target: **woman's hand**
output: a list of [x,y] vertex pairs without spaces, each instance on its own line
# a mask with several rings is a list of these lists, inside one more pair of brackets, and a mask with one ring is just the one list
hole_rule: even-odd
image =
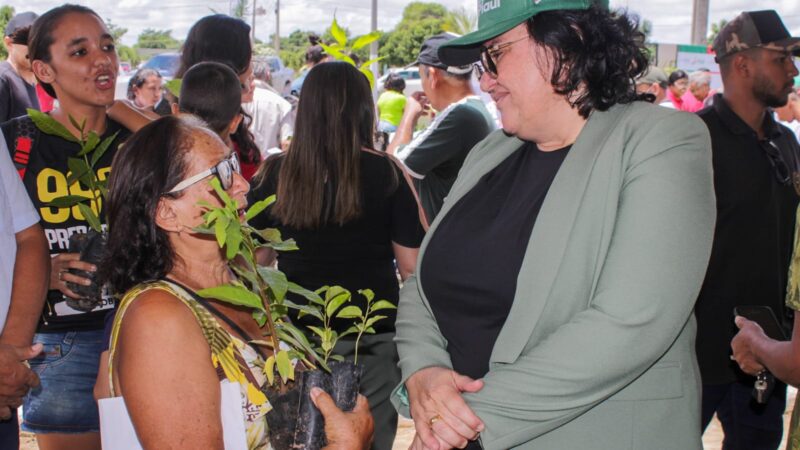
[[748,320],[741,316],[736,316],[735,323],[739,331],[732,341],[731,346],[733,350],[733,357],[736,361],[743,372],[752,375],[756,375],[765,369],[764,365],[759,361],[754,349],[754,342],[758,340],[768,339],[761,327],[755,322]]
[[92,284],[91,280],[70,273],[67,269],[75,269],[90,272],[94,272],[98,269],[92,264],[80,261],[80,254],[76,253],[61,253],[51,259],[51,267],[49,289],[61,291],[64,295],[77,300],[81,297],[67,287],[66,282],[71,282],[77,284],[88,286]]
[[354,409],[350,412],[344,412],[337,407],[331,397],[321,389],[315,387],[310,391],[311,398],[315,405],[321,412],[325,420],[325,432],[329,444],[324,449],[331,450],[364,450],[369,448],[373,437],[374,425],[367,400],[363,395],[359,395]]
[[411,413],[420,442],[425,447],[434,450],[442,450],[448,448],[464,448],[469,440],[475,440],[484,427],[483,423],[468,406],[461,395],[463,392],[478,393],[483,387],[483,381],[473,380],[452,370],[440,367],[430,367],[418,371],[408,378],[405,384],[409,397]]

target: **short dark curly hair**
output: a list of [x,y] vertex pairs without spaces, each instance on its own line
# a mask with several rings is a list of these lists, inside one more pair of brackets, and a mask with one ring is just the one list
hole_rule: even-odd
[[99,279],[108,284],[112,292],[120,295],[141,282],[163,278],[173,267],[175,256],[167,233],[156,225],[156,213],[159,202],[164,194],[183,179],[188,166],[186,156],[193,144],[192,132],[203,125],[198,119],[165,116],[149,124],[130,137],[115,155],[110,176],[106,215],[109,228],[108,245],[104,262],[100,266]]
[[557,10],[539,13],[526,21],[528,32],[535,44],[544,47],[553,64],[550,81],[556,93],[564,96],[579,112],[586,119],[593,110],[605,111],[615,104],[623,104],[642,99],[635,89],[635,79],[647,69],[649,63],[648,52],[645,46],[645,36],[638,28],[638,18],[622,12],[612,12],[597,5],[585,10]]

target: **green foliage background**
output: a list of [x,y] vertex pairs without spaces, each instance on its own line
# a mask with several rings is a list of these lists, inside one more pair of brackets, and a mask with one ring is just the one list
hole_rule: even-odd
[[[6,5],[2,5],[4,6],[0,6],[0,31],[4,32],[7,24],[14,15],[15,11],[13,7]],[[4,44],[0,44],[0,59],[4,60],[7,58],[8,54]]]

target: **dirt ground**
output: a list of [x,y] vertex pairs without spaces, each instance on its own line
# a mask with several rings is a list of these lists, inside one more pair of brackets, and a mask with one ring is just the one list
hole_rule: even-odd
[[[397,436],[392,450],[407,450],[414,436],[413,421],[401,418],[399,424]],[[723,435],[719,422],[715,419],[707,430],[703,437],[704,450],[720,450]],[[797,391],[790,387],[787,402],[787,410],[784,415],[785,431],[788,430],[788,425]],[[21,440],[21,450],[38,450],[35,439],[29,433],[22,433]],[[784,441],[780,448],[785,448],[785,436]]]

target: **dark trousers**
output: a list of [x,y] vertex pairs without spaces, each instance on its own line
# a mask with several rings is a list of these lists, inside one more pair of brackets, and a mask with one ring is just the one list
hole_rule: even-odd
[[[389,400],[392,391],[401,381],[400,371],[397,365],[398,357],[396,347],[393,341],[394,333],[383,333],[374,335],[363,335],[359,343],[358,358],[358,363],[363,364],[364,368],[361,383],[361,393],[367,397],[374,420],[374,436],[372,450],[391,450],[396,433],[398,417],[396,410]],[[354,350],[354,340],[348,338],[338,342],[334,352],[344,356],[349,360],[353,360]]]
[[0,449],[5,450],[14,450],[19,448],[19,428],[16,408],[12,413],[12,417],[8,420],[4,421],[0,421]]
[[786,405],[786,384],[776,381],[776,385],[766,404],[757,404],[752,395],[754,382],[740,382],[718,385],[703,385],[702,402],[702,431],[706,429],[715,412],[722,425],[724,436],[722,450],[775,450],[779,447],[783,432],[783,415]]

